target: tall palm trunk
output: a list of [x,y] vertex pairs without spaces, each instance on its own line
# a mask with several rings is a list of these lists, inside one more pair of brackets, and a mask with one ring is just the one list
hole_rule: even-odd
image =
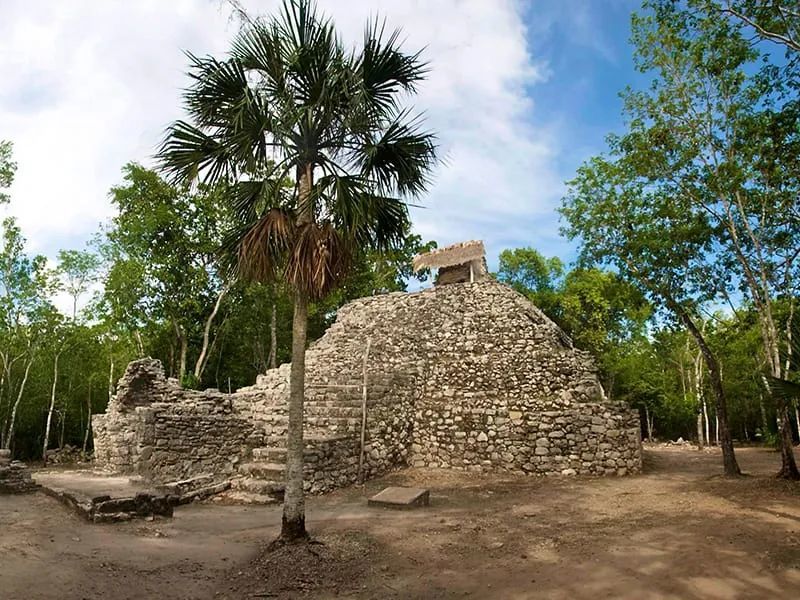
[[[294,295],[294,305],[292,343],[292,359],[290,377],[290,393],[288,417],[286,478],[281,533],[280,539],[286,541],[299,541],[309,538],[305,526],[305,510],[303,484],[304,450],[303,436],[305,373],[305,357],[307,333],[309,296],[305,290],[296,289]],[[309,164],[303,167],[298,167],[298,188],[299,210],[297,222],[300,226],[313,222],[314,214],[310,198],[313,181],[313,166]]]
[[305,527],[305,512],[303,486],[304,447],[303,436],[303,416],[306,338],[307,334],[308,299],[305,293],[296,291],[294,301],[294,306],[289,410],[287,443],[286,483],[283,510],[281,538],[287,541],[301,540],[308,537]]

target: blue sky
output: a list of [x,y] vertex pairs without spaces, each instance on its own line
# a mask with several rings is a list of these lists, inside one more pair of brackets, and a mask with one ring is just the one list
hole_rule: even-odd
[[[612,0],[319,0],[321,9],[335,18],[345,40],[356,42],[367,17],[377,13],[404,30],[410,51],[425,46],[432,71],[415,102],[439,135],[444,160],[422,210],[413,210],[416,231],[441,245],[476,238],[486,241],[491,268],[501,249],[527,245],[569,261],[575,256],[574,247],[559,237],[557,210],[567,180],[584,159],[604,149],[604,135],[621,127],[619,91],[642,80],[633,70],[629,34],[630,15],[639,2]],[[180,97],[186,62],[181,50],[222,55],[237,28],[219,0],[140,0],[136,2],[83,0],[4,0],[0,5],[0,81],[0,138],[13,140],[19,169],[10,207],[2,210],[18,218],[32,250],[53,257],[59,248],[80,248],[113,213],[106,193],[119,180],[121,166],[130,159],[148,164],[166,124],[181,116]],[[278,0],[249,0],[243,3],[252,12],[274,11]]]

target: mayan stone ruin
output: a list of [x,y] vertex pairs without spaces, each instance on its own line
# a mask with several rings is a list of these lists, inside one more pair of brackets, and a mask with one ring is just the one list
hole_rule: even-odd
[[[623,475],[641,470],[639,413],[606,398],[589,355],[573,347],[568,337],[529,300],[486,274],[482,243],[473,241],[420,258],[415,266],[440,268],[439,284],[415,293],[395,293],[359,299],[339,309],[334,325],[307,350],[305,417],[306,460],[305,487],[310,493],[324,492],[404,466],[436,467],[474,471],[503,471],[543,475],[564,474]],[[131,362],[105,414],[93,416],[97,464],[112,472],[137,474],[157,483],[202,476],[230,480],[234,491],[267,497],[282,492],[290,365],[285,364],[258,377],[256,384],[229,394],[212,389],[203,392],[181,389],[176,380],[167,379],[158,360],[146,359]],[[363,449],[361,443],[364,406],[366,414]]]
[[0,494],[11,494],[24,493],[36,491],[39,487],[32,479],[31,475],[25,464],[19,461],[13,461],[11,458],[11,451],[7,449],[0,449]]

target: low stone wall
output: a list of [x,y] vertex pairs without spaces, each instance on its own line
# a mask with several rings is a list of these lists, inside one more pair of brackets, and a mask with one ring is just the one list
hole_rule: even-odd
[[133,496],[113,498],[107,495],[90,497],[73,490],[44,485],[41,489],[47,494],[72,509],[80,516],[93,523],[112,523],[157,516],[168,517],[173,517],[173,506],[177,503],[175,498],[165,495],[153,494],[145,492],[140,492]]
[[306,492],[314,494],[324,493],[353,484],[358,480],[358,458],[360,450],[360,443],[355,437],[348,435],[326,439],[308,440],[305,446],[304,487]]
[[141,431],[138,473],[152,481],[165,481],[190,478],[202,474],[213,474],[223,477],[231,477],[236,471],[237,465],[247,456],[251,448],[261,445],[263,435],[255,430],[252,421],[242,416],[234,414],[229,400],[218,399],[173,404],[161,403],[136,410],[141,419]]
[[442,411],[427,410],[418,412],[416,436],[413,446],[412,465],[417,466],[451,468],[474,471],[505,471],[548,475],[563,474],[623,475],[639,471],[641,463],[638,416],[627,409],[612,413],[607,405],[593,403],[559,411],[523,412],[518,405],[510,410],[502,402],[491,408],[452,408]]

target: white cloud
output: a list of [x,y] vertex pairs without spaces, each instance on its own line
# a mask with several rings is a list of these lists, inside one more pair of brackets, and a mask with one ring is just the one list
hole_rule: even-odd
[[[120,167],[130,159],[148,163],[166,125],[180,115],[180,89],[186,85],[184,49],[199,54],[224,52],[236,28],[219,2],[195,0],[140,0],[136,2],[83,0],[4,0],[0,6],[0,37],[4,47],[0,55],[0,139],[12,139],[19,170],[12,191],[11,213],[18,217],[33,251],[54,255],[58,247],[79,247],[113,211],[107,196],[109,188],[120,181]],[[432,70],[414,105],[426,112],[428,126],[438,132],[445,164],[439,169],[425,209],[413,211],[417,231],[444,244],[472,238],[484,238],[494,256],[503,247],[554,239],[556,219],[553,212],[564,186],[554,162],[560,151],[559,131],[532,127],[529,119],[536,109],[530,97],[531,89],[549,76],[547,66],[530,55],[519,6],[510,0],[326,1],[320,1],[321,9],[332,16],[347,40],[358,41],[366,18],[379,13],[390,27],[403,27],[408,49],[424,48]],[[273,10],[277,1],[244,2],[253,12]]]

